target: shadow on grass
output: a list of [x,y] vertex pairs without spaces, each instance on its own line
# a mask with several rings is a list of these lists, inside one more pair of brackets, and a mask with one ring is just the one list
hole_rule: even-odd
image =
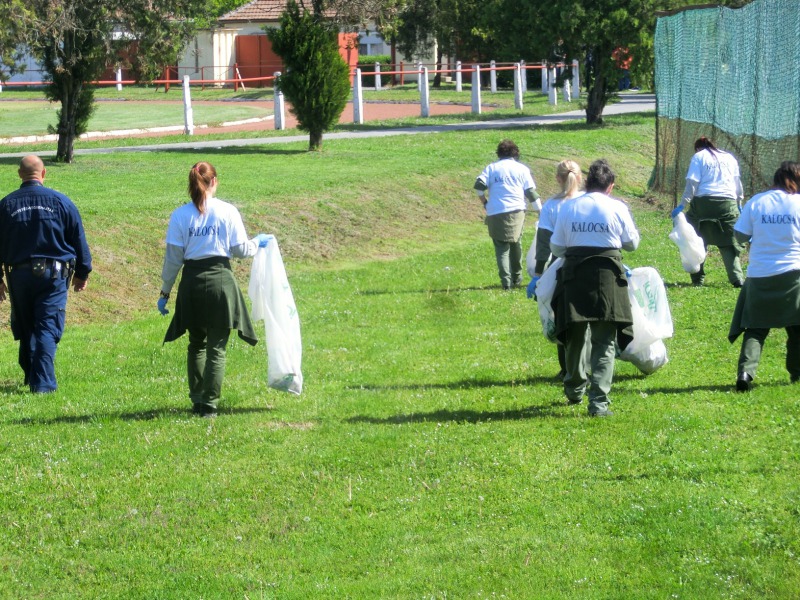
[[555,386],[560,391],[560,381],[554,376],[546,376],[542,375],[523,378],[518,380],[498,380],[485,378],[477,379],[469,379],[445,383],[425,383],[394,385],[372,385],[348,386],[344,388],[353,391],[376,391],[380,392],[391,391],[414,391],[432,389],[464,390],[497,387],[508,387],[549,383]]
[[[427,294],[452,293],[476,291],[485,291],[498,290],[502,289],[500,284],[495,285],[460,287],[454,287],[434,289],[422,289],[390,290],[385,289],[377,290],[365,290],[356,292],[356,295],[371,296],[375,296],[397,294]],[[510,290],[509,293],[514,293],[514,290]]]
[[542,417],[571,418],[575,417],[574,413],[562,410],[566,407],[566,402],[560,401],[545,405],[539,405],[513,410],[484,411],[464,410],[442,410],[424,413],[414,413],[402,415],[395,415],[383,418],[366,416],[356,416],[345,420],[349,423],[363,423],[380,425],[437,422],[476,423],[495,421],[532,419]]
[[[556,393],[560,394],[562,389],[561,380],[558,376],[538,375],[512,380],[503,380],[483,378],[468,379],[444,383],[419,383],[395,385],[378,385],[370,384],[345,386],[346,390],[353,391],[385,392],[390,391],[415,391],[440,389],[451,390],[459,390],[482,389],[496,387],[513,387],[546,384],[552,385]],[[613,381],[640,380],[645,379],[647,375],[640,373],[626,374],[616,374]],[[687,391],[703,389],[702,385],[695,388],[682,388]],[[712,386],[706,386],[710,389],[719,389]]]
[[701,385],[681,387],[655,387],[644,390],[647,394],[681,394],[681,395],[704,391],[705,392],[713,392],[726,393],[735,390],[735,383],[731,383],[730,385]]
[[706,289],[704,288],[721,289],[727,289],[738,296],[739,290],[735,288],[727,281],[706,282],[701,286],[696,286],[688,280],[684,281],[664,282],[665,287],[669,289],[672,288],[678,289],[691,288]]
[[[186,417],[200,420],[204,418],[193,414],[190,408],[183,409],[173,408],[162,408],[152,410],[121,413],[78,415],[63,416],[46,419],[26,418],[9,421],[11,425],[47,425],[91,423],[97,421],[108,419],[117,419],[123,421],[148,421],[168,417]],[[246,407],[219,408],[218,416],[250,414],[271,412],[272,408]]]
[[29,393],[28,386],[23,384],[21,381],[13,380],[7,380],[0,382],[0,394],[11,395],[19,395]]
[[[75,162],[98,156],[120,151],[139,152],[154,152],[214,155],[274,155],[295,155],[308,154],[308,149],[296,150],[291,150],[275,148],[270,145],[234,145],[228,140],[194,140],[203,144],[195,147],[183,147],[179,148],[169,147],[172,143],[179,144],[191,143],[186,141],[166,142],[159,142],[151,146],[143,140],[134,145],[123,145],[112,147],[101,146],[86,148],[93,151],[91,155],[76,155]],[[72,164],[57,162],[50,155],[53,150],[42,150],[38,151],[22,151],[26,154],[40,155],[45,154],[43,161],[48,170],[54,172],[61,167],[70,168]],[[19,167],[20,157],[0,157],[0,166]],[[216,141],[221,142],[221,146],[205,146]],[[157,145],[164,145],[160,149]]]

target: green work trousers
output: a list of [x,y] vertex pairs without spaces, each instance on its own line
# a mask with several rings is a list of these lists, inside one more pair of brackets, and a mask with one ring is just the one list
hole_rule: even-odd
[[187,352],[187,364],[189,391],[190,398],[196,408],[205,408],[216,409],[220,396],[225,371],[226,353],[226,348],[231,329],[226,328],[189,328],[189,342]]
[[514,242],[506,242],[493,239],[499,276],[503,289],[508,289],[514,286],[519,286],[522,281],[522,248],[520,239]]
[[[744,275],[740,260],[740,251],[734,246],[720,246],[718,247],[730,284],[740,283],[744,281]],[[692,282],[696,284],[702,284],[705,278],[704,261],[699,271],[690,275]]]
[[[566,334],[566,375],[564,379],[564,392],[570,403],[580,403],[584,393],[588,390],[589,405],[588,410],[590,414],[601,414],[607,412],[610,401],[608,395],[610,391],[613,377],[615,357],[615,344],[617,333],[617,323],[605,321],[576,322],[569,325]],[[588,328],[591,341],[591,348],[588,361],[592,374],[587,374],[586,346]]]
[[[735,200],[731,199],[705,196],[699,196],[692,200],[686,214],[686,218],[701,238],[707,251],[709,245],[718,246],[725,268],[730,283],[736,285],[744,281],[744,276],[739,258],[742,248],[735,238],[734,227],[740,212]],[[692,283],[701,285],[705,279],[704,262],[699,272],[691,275]]]
[[[738,377],[746,374],[754,379],[765,341],[770,331],[768,328],[749,328],[744,331],[738,364]],[[786,347],[786,360],[785,365],[792,381],[800,380],[800,325],[786,327],[787,336]]]

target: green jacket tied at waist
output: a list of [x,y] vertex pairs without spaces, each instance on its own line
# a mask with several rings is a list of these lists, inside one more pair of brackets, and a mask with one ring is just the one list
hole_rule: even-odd
[[563,344],[569,326],[574,323],[597,321],[614,322],[617,326],[617,344],[623,350],[633,338],[631,305],[628,293],[628,284],[619,249],[587,247],[573,247],[568,249],[563,266],[558,272],[555,292],[551,305],[555,313],[556,335]]
[[164,338],[164,342],[174,341],[183,335],[190,328],[236,329],[240,338],[251,345],[257,344],[257,338],[243,296],[233,275],[229,259],[221,256],[192,261],[185,261],[176,301],[174,315]]

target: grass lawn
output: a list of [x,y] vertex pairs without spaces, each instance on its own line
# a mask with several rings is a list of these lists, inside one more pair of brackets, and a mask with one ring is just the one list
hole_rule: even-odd
[[[327,142],[323,153],[306,153],[305,143],[217,150],[79,157],[73,165],[48,164],[48,183],[74,198],[82,212],[96,262],[88,291],[70,297],[67,329],[57,357],[59,392],[41,397],[24,393],[7,324],[0,333],[0,598],[697,598],[796,598],[800,589],[798,499],[798,393],[783,369],[783,331],[771,334],[752,394],[733,393],[737,348],[724,339],[737,293],[728,285],[718,253],[710,252],[706,288],[692,288],[667,235],[671,227],[664,200],[645,188],[653,165],[653,118],[611,117],[604,128],[576,124],[524,129]],[[625,363],[617,363],[611,419],[588,419],[585,406],[567,407],[554,376],[558,369],[555,348],[543,338],[534,304],[522,291],[500,291],[493,253],[471,185],[504,135],[516,140],[544,195],[554,192],[556,162],[575,157],[583,167],[605,155],[619,171],[616,193],[630,201],[643,239],[640,250],[625,256],[629,266],[656,266],[666,281],[675,327],[668,365],[647,378]],[[170,211],[184,201],[187,170],[200,157],[212,161],[220,173],[219,195],[240,207],[249,233],[275,232],[282,248],[303,328],[305,390],[300,398],[267,389],[264,347],[231,342],[221,415],[211,420],[191,417],[185,391],[185,341],[161,345],[167,322],[155,309],[166,225]],[[15,188],[15,160],[0,160],[0,190]],[[245,288],[249,261],[236,269]],[[8,304],[0,305],[0,322],[8,323]],[[524,244],[534,234],[530,216]]]
[[[103,131],[137,129],[167,126],[184,126],[183,104],[152,102],[143,107],[140,103],[100,101],[96,105],[96,109],[89,122],[88,131]],[[60,105],[44,101],[6,101],[0,102],[0,137],[9,137],[48,134],[48,127],[57,125],[57,111]],[[272,110],[266,110],[260,106],[244,102],[232,102],[225,105],[193,102],[193,117],[195,125],[216,125],[223,122],[265,117],[272,114]]]
[[[96,110],[89,123],[90,131],[104,131],[177,125],[183,125],[182,90],[174,85],[166,94],[162,88],[126,87],[118,93],[115,88],[101,88],[96,91]],[[363,125],[339,125],[332,130],[362,130],[366,129],[492,120],[512,117],[551,114],[580,109],[580,102],[548,104],[546,96],[532,90],[523,96],[523,110],[514,108],[513,90],[501,89],[494,94],[484,90],[482,97],[483,112],[427,117],[412,117],[388,120],[371,120]],[[272,88],[262,88],[236,92],[228,89],[192,89],[194,120],[196,125],[217,125],[223,122],[271,115],[272,110],[253,105],[250,101],[273,102]],[[0,94],[0,137],[46,134],[48,126],[56,123],[57,104],[46,102],[41,91],[10,88]],[[400,85],[379,91],[365,90],[364,97],[365,103],[420,103],[420,95],[415,85]],[[454,103],[470,105],[470,86],[464,86],[464,91],[457,93],[454,85],[446,84],[439,89],[431,88],[430,103]],[[106,141],[76,140],[76,149],[142,143],[134,138]],[[298,130],[275,131],[273,122],[269,120],[261,131],[245,132],[235,136],[240,137],[296,135]],[[20,151],[37,151],[53,148],[53,142],[16,144],[10,147]],[[188,138],[183,135],[164,136],[164,141],[184,141]],[[230,101],[224,105],[203,103],[209,101]],[[206,137],[200,129],[195,134]],[[346,107],[345,112],[352,112],[352,107]],[[143,109],[142,102],[148,103]]]

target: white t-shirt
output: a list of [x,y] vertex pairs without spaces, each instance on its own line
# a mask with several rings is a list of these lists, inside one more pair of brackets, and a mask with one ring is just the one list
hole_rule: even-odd
[[538,228],[544,229],[553,233],[558,214],[565,201],[572,198],[568,198],[550,197],[543,205],[539,217],[539,221]]
[[591,192],[562,202],[551,238],[551,245],[566,248],[580,246],[621,249],[623,244],[631,242],[637,247],[640,237],[627,206],[621,201],[599,192]]
[[713,152],[707,149],[702,149],[692,156],[686,178],[697,183],[696,196],[714,196],[735,199],[741,197],[740,171],[737,160],[729,153],[719,150]]
[[748,277],[763,277],[775,275],[794,270],[800,270],[800,194],[789,194],[780,190],[772,190],[756,195],[746,203],[734,227],[738,231],[752,237],[747,272]]
[[185,204],[174,211],[171,215],[165,243],[184,248],[184,260],[194,260],[218,256],[232,257],[230,248],[249,241],[239,212],[233,205],[215,198],[206,200],[206,211],[201,214],[192,202]]
[[488,201],[486,205],[486,214],[490,216],[520,210],[526,210],[525,190],[537,188],[528,167],[511,158],[505,158],[492,163],[486,167],[477,179],[488,188]]

